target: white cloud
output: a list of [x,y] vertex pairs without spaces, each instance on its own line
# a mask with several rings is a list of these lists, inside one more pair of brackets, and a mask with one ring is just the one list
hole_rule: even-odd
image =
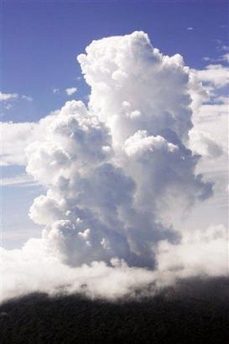
[[33,186],[37,183],[27,174],[21,174],[13,177],[5,178],[1,178],[0,181],[0,187],[7,186]]
[[66,88],[66,90],[65,91],[68,96],[70,96],[77,92],[77,88],[76,87],[72,87],[70,88]]
[[[202,155],[196,168],[196,172],[204,175],[204,180],[215,183],[213,189],[214,193],[213,197],[202,204],[195,208],[186,220],[179,224],[180,228],[187,225],[190,231],[196,229],[196,218],[198,222],[204,228],[212,224],[223,223],[226,228],[228,225],[228,218],[227,214],[228,204],[228,196],[226,190],[228,182],[228,98],[222,95],[227,93],[227,85],[220,87],[210,82],[203,85],[198,87],[198,80],[194,71],[192,83],[194,81],[192,97],[193,101],[192,104],[193,114],[192,121],[194,125],[193,129],[189,133],[189,144],[192,151]],[[198,89],[198,94],[195,93]]]
[[[191,126],[191,111],[187,105],[189,102],[188,86],[189,70],[184,65],[182,57],[177,54],[171,57],[165,56],[159,52],[159,50],[151,46],[147,35],[141,32],[136,32],[131,35],[127,35],[122,37],[116,37],[106,38],[99,41],[93,41],[86,49],[87,54],[78,56],[86,82],[92,87],[89,106],[91,110],[99,116],[100,120],[105,121],[110,127],[115,144],[121,144],[138,130],[147,130],[151,135],[169,128],[174,131],[180,137],[184,138]],[[133,115],[137,111],[138,116]],[[177,87],[173,87],[175,82]]]
[[211,57],[205,56],[203,58],[204,61],[211,61],[213,59],[209,58]]
[[[42,195],[35,200],[30,211],[30,216],[36,223],[45,225],[43,236],[53,244],[62,259],[72,265],[88,264],[94,260],[102,260],[108,263],[114,256],[125,260],[131,265],[154,266],[155,261],[154,249],[158,242],[166,237],[173,241],[177,237],[177,233],[163,224],[162,216],[164,208],[173,208],[173,196],[181,201],[178,208],[181,213],[201,199],[207,198],[211,193],[211,185],[203,183],[200,176],[195,176],[194,170],[198,160],[195,156],[192,157],[185,145],[191,125],[189,70],[183,63],[182,57],[178,55],[172,57],[164,56],[150,45],[148,36],[141,32],[136,32],[131,35],[120,37],[114,37],[94,42],[86,49],[87,54],[78,57],[87,82],[92,88],[88,110],[82,102],[68,101],[61,110],[41,120],[39,124],[42,137],[27,147],[26,152],[28,162],[27,171],[40,183],[48,187],[47,195]],[[88,232],[87,238],[80,234]],[[104,92],[101,98],[101,86]]]
[[[224,165],[223,169],[225,169],[227,165],[228,143],[227,144],[228,132],[228,98],[220,94],[225,90],[227,90],[227,86],[222,86],[221,91],[217,91],[217,85],[212,85],[209,93],[209,86],[205,84],[202,88],[202,95],[198,90],[198,94],[195,94],[197,87],[193,89],[192,97],[193,101],[192,105],[193,111],[193,115],[192,120],[194,125],[193,129],[189,132],[190,148],[195,152],[203,156],[202,160],[208,162],[207,158],[218,158],[217,166],[220,162],[218,157],[221,157]],[[197,78],[199,75],[197,70],[197,72]]]
[[[201,173],[217,169],[219,173],[227,168],[228,152],[228,146],[227,142],[228,134],[228,97],[222,96],[227,90],[227,69],[221,65],[219,68],[222,78],[218,74],[218,77],[210,73],[211,68],[208,66],[206,70],[200,71],[192,71],[191,85],[192,91],[191,95],[192,99],[192,108],[193,112],[192,121],[194,125],[192,129],[189,133],[189,147],[196,153],[201,155],[202,157],[198,165],[198,169]],[[218,180],[220,176],[215,179]],[[208,75],[209,79],[205,76]]]
[[54,88],[53,91],[54,94],[58,94],[60,92],[59,88]]
[[4,93],[0,92],[0,102],[7,102],[12,101],[18,99],[22,98],[20,99],[30,101],[34,100],[32,98],[32,97],[24,95],[20,95],[16,93]]
[[205,57],[203,57],[203,60],[211,62],[212,64],[222,62],[229,62],[229,53],[226,53],[221,56],[217,58]]
[[222,225],[212,226],[204,230],[196,230],[192,232],[183,231],[182,240],[178,245],[172,245],[165,241],[160,243],[158,249],[159,250],[158,257],[158,270],[166,273],[171,272],[180,277],[188,277],[194,275],[198,275],[207,274],[211,276],[226,276],[228,273],[228,248],[227,228]]
[[229,62],[229,53],[225,53],[227,54],[224,54],[222,58],[223,60],[224,61]]
[[27,102],[32,102],[33,100],[34,99],[30,96],[23,95],[20,97],[24,100],[29,101]]
[[[37,290],[53,292],[65,283],[67,291],[82,291],[82,285],[87,285],[85,292],[95,296],[115,297],[128,293],[135,288],[151,282],[166,283],[177,276],[195,275],[204,272],[212,274],[224,273],[224,261],[222,267],[219,258],[213,267],[210,257],[215,243],[220,251],[223,235],[217,237],[218,229],[207,230],[207,235],[200,234],[201,239],[190,239],[188,234],[173,228],[173,214],[180,217],[200,201],[207,199],[212,193],[212,185],[204,181],[202,175],[196,174],[199,158],[194,151],[220,155],[212,137],[199,128],[192,133],[192,143],[189,142],[193,116],[197,123],[201,117],[201,104],[206,94],[191,70],[185,66],[182,57],[178,54],[171,57],[163,55],[158,49],[153,48],[147,35],[141,31],[130,35],[107,38],[92,42],[78,58],[86,81],[91,88],[88,109],[82,101],[69,101],[59,110],[42,119],[39,123],[4,123],[5,141],[3,160],[7,163],[27,163],[27,171],[38,183],[47,187],[47,193],[36,198],[30,209],[30,217],[36,223],[44,226],[41,239],[29,240],[22,250],[10,252],[2,251],[5,266],[3,298]],[[190,243],[200,251],[206,241],[207,259],[193,261],[194,250]],[[180,258],[181,269],[177,268],[177,262]],[[22,152],[25,146],[26,159]]]
[[229,83],[229,68],[224,66],[220,64],[209,64],[204,70],[200,70],[196,72],[198,77],[202,82],[209,83],[215,87],[219,88],[227,86]]
[[29,122],[21,123],[4,122],[0,124],[1,141],[1,165],[5,166],[10,165],[26,165],[24,150],[27,145],[35,140],[37,135],[39,136],[37,131],[38,127],[36,123],[27,123]]
[[33,292],[46,292],[51,295],[61,293],[73,293],[78,292],[86,295],[91,298],[101,298],[114,299],[128,296],[135,296],[135,290],[145,290],[148,296],[150,284],[152,294],[162,287],[173,283],[178,278],[184,278],[207,274],[210,276],[226,276],[228,269],[228,251],[227,232],[225,227],[219,226],[209,228],[204,231],[184,232],[182,241],[176,245],[163,241],[159,245],[157,250],[158,264],[157,270],[152,271],[142,268],[128,267],[123,260],[112,259],[109,266],[103,262],[94,262],[90,265],[85,264],[80,267],[73,268],[60,262],[47,241],[39,239],[30,239],[21,250],[8,250],[0,249],[1,264],[4,281],[0,288],[0,302],[9,298],[21,296]]
[[20,96],[19,95],[15,93],[9,94],[8,92],[8,94],[0,92],[0,101],[2,101],[2,102],[16,99]]
[[[114,259],[112,262],[114,267],[108,266],[103,262],[94,262],[90,266],[84,265],[79,268],[73,268],[63,264],[56,257],[51,254],[50,249],[46,244],[38,239],[30,239],[22,250],[15,250],[7,251],[1,248],[1,259],[2,273],[4,277],[4,284],[0,286],[0,301],[13,297],[24,295],[28,293],[39,291],[54,294],[62,291],[70,293],[79,292],[83,293],[93,298],[98,297],[113,299],[129,294],[136,288],[141,287],[155,280],[155,277],[153,273],[144,269],[130,268],[124,263]],[[17,272],[15,275],[15,268]]]
[[227,45],[222,45],[221,48],[222,51],[229,51],[229,46]]
[[195,130],[192,130],[190,134],[190,147],[192,151],[205,157],[216,158],[220,156],[223,152],[223,147],[216,142],[211,136],[208,132],[204,132]]

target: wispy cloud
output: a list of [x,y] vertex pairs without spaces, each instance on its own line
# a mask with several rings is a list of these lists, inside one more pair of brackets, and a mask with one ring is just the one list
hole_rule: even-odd
[[20,96],[16,93],[4,93],[0,92],[0,101],[2,102],[12,100],[18,99],[17,98]]
[[65,91],[68,96],[70,96],[77,92],[77,88],[76,87],[73,87],[65,89]]
[[54,88],[53,90],[53,94],[57,94],[61,92],[60,91],[59,88]]
[[229,53],[226,53],[221,56],[217,58],[213,58],[205,56],[204,58],[203,56],[203,60],[209,62],[214,63],[225,62],[229,62]]
[[18,99],[26,100],[27,101],[31,101],[29,102],[33,101],[33,98],[30,96],[24,95],[20,95],[16,93],[4,93],[0,92],[0,102],[8,102]]
[[7,178],[1,178],[0,181],[0,186],[4,187],[7,186],[13,186],[28,187],[37,185],[37,181],[36,183],[28,174],[22,174]]
[[25,100],[29,102],[32,102],[33,100],[34,99],[30,96],[23,95],[22,94],[21,99]]

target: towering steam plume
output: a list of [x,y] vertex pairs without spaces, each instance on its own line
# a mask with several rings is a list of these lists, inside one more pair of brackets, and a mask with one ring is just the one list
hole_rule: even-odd
[[41,120],[40,125],[44,134],[40,141],[35,142],[26,149],[28,161],[27,171],[40,183],[48,187],[48,193],[35,199],[30,211],[30,216],[36,223],[45,225],[44,235],[58,250],[65,261],[73,266],[102,260],[108,263],[115,257],[123,259],[130,265],[155,267],[155,248],[160,240],[176,241],[178,237],[175,231],[164,226],[160,217],[162,208],[182,199],[183,209],[209,196],[211,192],[211,186],[203,183],[200,176],[195,176],[194,172],[198,159],[186,146],[189,131],[191,127],[191,106],[189,69],[184,66],[181,56],[177,55],[170,57],[164,56],[151,46],[147,35],[141,32],[136,32],[131,35],[120,37],[113,37],[94,42],[86,49],[86,54],[78,56],[86,81],[91,87],[89,109],[80,101],[67,102],[61,110]]
[[[26,148],[27,170],[38,182],[47,188],[47,193],[36,198],[30,210],[30,216],[34,222],[44,226],[41,240],[29,241],[21,252],[29,257],[34,248],[50,262],[44,266],[53,266],[53,259],[60,259],[59,268],[63,280],[53,272],[51,288],[64,283],[71,283],[74,274],[74,284],[78,277],[77,287],[85,278],[89,284],[91,279],[98,275],[99,265],[101,275],[112,274],[117,277],[123,267],[126,275],[122,274],[123,289],[119,293],[126,292],[128,284],[137,283],[147,282],[151,279],[150,272],[135,267],[157,268],[160,246],[160,267],[166,269],[165,243],[173,251],[182,244],[182,234],[173,228],[171,213],[182,214],[197,202],[208,198],[212,192],[212,186],[208,183],[204,183],[201,175],[196,175],[195,170],[199,157],[188,148],[188,135],[192,126],[191,117],[197,95],[193,96],[194,88],[197,93],[200,86],[180,55],[170,57],[162,55],[159,51],[151,46],[148,36],[142,32],[135,32],[131,35],[107,38],[92,42],[86,49],[86,53],[78,57],[85,79],[91,89],[88,107],[81,101],[68,101],[63,107],[40,121],[37,130],[39,139],[32,143]],[[38,289],[42,279],[40,274],[31,290]],[[132,268],[135,274],[135,283],[128,277]],[[85,267],[79,268],[83,264],[92,264],[92,268]],[[71,267],[64,267],[65,263]]]

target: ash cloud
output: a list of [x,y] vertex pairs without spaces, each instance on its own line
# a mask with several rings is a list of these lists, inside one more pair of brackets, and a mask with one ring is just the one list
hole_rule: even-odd
[[[31,206],[29,215],[34,222],[44,226],[41,240],[30,239],[21,251],[9,252],[3,250],[4,263],[7,268],[4,279],[3,294],[6,298],[15,294],[15,283],[20,286],[18,294],[39,290],[47,292],[65,284],[65,291],[79,291],[84,284],[88,294],[97,296],[101,295],[110,298],[127,293],[134,286],[154,282],[162,285],[172,281],[179,275],[199,274],[206,270],[208,274],[218,275],[217,269],[208,269],[208,258],[192,263],[192,269],[188,268],[190,258],[182,249],[185,235],[174,228],[172,221],[168,221],[166,214],[173,212],[180,216],[191,209],[195,204],[212,196],[212,185],[203,181],[203,177],[194,173],[200,157],[188,148],[189,133],[192,127],[193,89],[197,94],[201,85],[194,84],[192,74],[180,55],[165,56],[152,46],[146,33],[135,32],[130,35],[106,38],[91,43],[86,49],[86,53],[78,56],[84,77],[91,89],[88,106],[81,101],[69,101],[59,110],[44,118],[37,124],[40,135],[26,148],[27,172],[39,183],[47,188],[47,193],[36,198]],[[219,231],[221,240],[218,244],[224,246],[224,228],[211,230]],[[194,252],[199,243],[199,237],[192,240]],[[18,274],[14,275],[14,258],[17,262]],[[177,251],[179,258],[179,265],[173,258]],[[213,235],[208,239],[212,243],[217,238]],[[225,273],[223,261],[220,273]],[[28,279],[34,281],[25,286]]]

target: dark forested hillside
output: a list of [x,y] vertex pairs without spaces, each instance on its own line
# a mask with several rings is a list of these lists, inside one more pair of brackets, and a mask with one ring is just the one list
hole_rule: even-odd
[[150,343],[167,344],[171,343],[182,344],[190,343],[201,344],[229,344],[229,281],[225,278],[213,279],[191,280],[180,283],[174,288],[169,288],[159,293],[154,297],[149,297],[139,300],[121,300],[117,302],[111,302],[100,300],[91,301],[79,295],[63,296],[51,298],[44,294],[34,294],[18,299],[8,301],[0,306],[0,344],[18,343],[25,344],[29,343],[38,344],[44,343],[69,344],[74,343],[78,344],[103,343]]

